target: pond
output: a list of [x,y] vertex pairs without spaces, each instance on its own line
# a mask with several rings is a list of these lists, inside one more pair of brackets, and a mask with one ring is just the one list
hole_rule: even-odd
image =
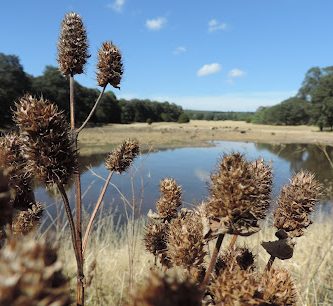
[[[322,182],[328,191],[322,201],[321,210],[329,211],[332,203],[333,170],[323,152],[315,145],[303,144],[289,144],[279,145],[224,141],[215,142],[211,147],[169,149],[155,152],[149,152],[141,155],[126,174],[114,175],[104,199],[104,209],[112,209],[116,214],[121,215],[134,204],[137,215],[145,215],[149,209],[154,209],[156,201],[159,197],[159,181],[166,177],[172,177],[182,186],[184,206],[195,206],[207,197],[210,173],[216,168],[219,159],[224,153],[242,152],[248,160],[254,160],[260,157],[267,162],[272,162],[274,178],[272,198],[276,198],[282,186],[288,182],[292,174],[302,169],[306,169],[314,172],[318,180]],[[82,157],[81,176],[85,210],[90,211],[97,198],[108,172],[104,166],[105,154],[94,154],[94,155]],[[36,191],[36,199],[47,204],[47,218],[54,219],[61,205],[59,196],[53,191],[38,187]],[[74,199],[73,190],[69,187],[68,191],[72,204]],[[331,157],[333,153],[333,147],[328,147],[327,150]]]

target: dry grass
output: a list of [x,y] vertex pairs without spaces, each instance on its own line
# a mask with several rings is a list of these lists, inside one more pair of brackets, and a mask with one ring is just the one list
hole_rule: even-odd
[[332,144],[332,133],[328,132],[319,132],[318,128],[314,126],[280,126],[262,125],[247,123],[243,121],[215,121],[193,120],[187,124],[181,124],[168,122],[154,123],[151,125],[144,123],[122,124],[112,124],[83,130],[79,138],[81,146],[81,154],[87,154],[107,152],[115,145],[120,143],[126,138],[136,138],[140,139],[141,148],[146,149],[152,147],[156,149],[191,146],[209,146],[211,141],[217,140],[245,141],[267,143],[313,143]]
[[[146,252],[142,243],[143,233],[143,224],[142,220],[135,223],[139,230],[139,234],[135,240],[131,240],[131,226],[116,229],[112,217],[108,216],[100,220],[92,236],[94,238],[87,251],[86,270],[87,279],[89,285],[89,279],[93,276],[90,286],[86,290],[87,305],[123,305],[127,300],[129,293],[129,261],[128,250],[131,244],[136,243],[135,259],[132,264],[135,284],[139,284],[148,273],[154,262],[154,257]],[[299,296],[300,305],[333,305],[333,256],[332,252],[333,226],[331,216],[317,217],[314,224],[310,226],[304,237],[298,238],[293,259],[283,261],[277,259],[274,265],[285,267],[291,272],[296,284]],[[266,223],[261,231],[248,238],[239,238],[236,243],[241,246],[248,245],[256,255],[257,265],[262,269],[267,262],[269,256],[260,245],[261,240],[274,240],[274,230]],[[60,257],[66,262],[65,268],[75,284],[75,259],[71,249],[69,233],[63,233],[58,237],[61,241]],[[94,270],[90,271],[89,267],[93,261],[97,262]],[[222,244],[222,250],[228,245],[230,236]]]

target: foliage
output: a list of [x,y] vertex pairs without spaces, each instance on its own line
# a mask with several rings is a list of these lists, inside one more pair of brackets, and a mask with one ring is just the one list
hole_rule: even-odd
[[252,112],[232,112],[234,111],[227,112],[209,111],[189,110],[185,110],[185,112],[191,120],[212,120],[216,121],[219,120],[225,120],[244,121],[250,121],[254,113]]
[[185,113],[184,113],[180,114],[180,115],[178,119],[178,123],[186,123],[190,122],[189,116]]

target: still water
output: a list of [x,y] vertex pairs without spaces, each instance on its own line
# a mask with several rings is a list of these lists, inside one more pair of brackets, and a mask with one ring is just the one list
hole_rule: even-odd
[[[214,143],[213,147],[186,148],[171,149],[143,154],[137,159],[127,174],[113,175],[112,182],[104,198],[104,210],[112,209],[116,214],[121,215],[125,213],[124,209],[134,205],[138,215],[147,213],[149,209],[155,207],[155,203],[159,196],[159,181],[166,177],[173,177],[183,188],[183,200],[186,207],[198,204],[207,197],[210,173],[216,169],[217,163],[221,156],[228,153],[237,152],[243,153],[247,159],[254,160],[260,157],[267,162],[272,163],[274,176],[273,192],[272,199],[276,198],[282,186],[287,183],[293,173],[302,169],[306,169],[314,172],[318,180],[324,184],[327,190],[332,189],[333,181],[333,171],[327,159],[323,153],[316,145],[299,144],[276,145],[239,142],[222,141]],[[104,154],[96,154],[81,158],[82,167],[81,172],[82,188],[84,196],[83,200],[85,208],[88,212],[95,202],[106,177],[108,173],[104,166]],[[39,186],[36,190],[36,199],[47,204],[47,218],[54,219],[61,204],[58,196],[51,190],[46,191]],[[333,196],[333,192],[328,192],[323,201],[322,209],[330,212]],[[327,147],[328,154],[333,157],[333,147]],[[69,187],[68,192],[73,203],[73,190]]]

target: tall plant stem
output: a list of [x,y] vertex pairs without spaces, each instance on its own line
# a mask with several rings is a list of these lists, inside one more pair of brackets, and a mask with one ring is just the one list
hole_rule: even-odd
[[89,114],[86,119],[82,124],[76,131],[77,134],[79,134],[84,128],[94,113],[104,93],[107,85],[105,85],[102,90],[95,103]]
[[229,245],[230,250],[232,248],[233,248],[237,240],[238,236],[239,235],[233,235]]
[[270,271],[271,268],[274,262],[275,258],[275,257],[271,255],[267,264],[265,268],[265,271]]
[[216,244],[211,258],[210,263],[206,271],[206,273],[203,281],[201,285],[202,292],[204,293],[205,290],[211,278],[211,275],[214,268],[216,264],[217,259],[222,243],[225,235],[223,234],[219,234],[217,240],[216,239]]
[[[75,176],[75,192],[76,206],[75,204],[76,212],[76,236],[76,242],[75,242],[78,255],[77,260],[77,296],[77,305],[84,306],[84,273],[83,268],[84,260],[82,250],[82,207],[81,186],[80,175],[79,170],[77,165]],[[77,137],[77,133],[75,133],[75,113],[74,90],[74,78],[72,74],[70,76],[70,123],[71,129],[74,133],[75,141],[75,149],[78,149]]]
[[98,211],[102,203],[102,201],[113,174],[113,171],[111,171],[108,176],[104,184],[100,194],[94,208],[94,210],[89,220],[86,231],[85,232],[83,242],[83,247],[82,249],[83,253],[85,252],[87,245],[90,233],[91,233],[93,223],[96,217]]

